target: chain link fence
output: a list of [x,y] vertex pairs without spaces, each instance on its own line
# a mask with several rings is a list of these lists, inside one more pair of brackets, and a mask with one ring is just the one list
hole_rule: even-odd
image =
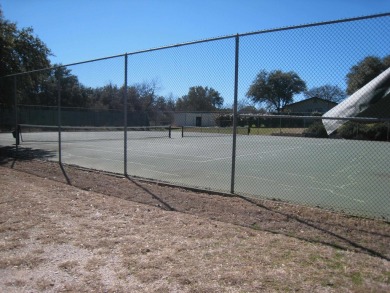
[[[390,188],[390,93],[390,78],[383,75],[381,81],[361,90],[351,91],[351,74],[361,64],[363,73],[370,76],[372,67],[363,67],[362,60],[383,60],[384,68],[367,82],[371,82],[390,65],[390,13],[379,15],[269,30],[205,40],[152,49],[8,76],[0,78],[1,93],[4,103],[0,106],[1,146],[14,146],[18,154],[22,148],[45,149],[45,156],[63,163],[167,182],[172,184],[321,207],[356,215],[390,220],[389,192]],[[276,76],[277,82],[270,88],[265,86]],[[292,77],[295,85],[283,79],[286,75]],[[263,92],[252,86],[256,83],[262,85]],[[257,100],[258,104],[249,103],[250,99]],[[356,96],[365,103],[357,102]],[[190,94],[196,93],[192,100]]]

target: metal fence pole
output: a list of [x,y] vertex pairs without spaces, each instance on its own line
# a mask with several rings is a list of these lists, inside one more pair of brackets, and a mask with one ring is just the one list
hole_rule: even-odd
[[124,98],[123,96],[124,100],[123,104],[124,106],[124,175],[127,176],[127,97],[127,80],[128,60],[128,56],[126,53],[125,58],[125,63],[124,81],[124,94],[123,92]]
[[57,85],[58,97],[57,95],[58,102],[57,100],[58,106],[58,143],[58,147],[59,163],[62,164],[62,150],[61,126],[61,86],[60,79],[58,76]]
[[18,124],[18,119],[17,100],[17,76],[14,76],[14,98],[15,116],[15,131],[14,129],[15,137],[15,143],[16,157],[18,154],[18,146],[20,142],[20,136]]
[[239,47],[239,36],[238,33],[235,39],[235,71],[234,92],[233,114],[233,136],[232,157],[231,179],[231,187],[230,192],[234,194],[235,176],[235,172],[236,150],[236,140],[237,118],[237,107],[238,85],[238,75]]

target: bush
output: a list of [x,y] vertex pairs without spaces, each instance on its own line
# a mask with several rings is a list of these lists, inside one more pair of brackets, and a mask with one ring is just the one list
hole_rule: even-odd
[[348,139],[370,140],[377,141],[386,141],[388,133],[388,126],[384,123],[373,123],[367,124],[355,122],[347,122],[337,130],[337,137]]
[[[229,114],[221,114],[216,117],[216,125],[220,127],[232,127],[233,125],[233,115]],[[256,121],[254,117],[237,116],[237,126],[241,127],[250,126],[254,124],[255,124]]]
[[370,137],[371,140],[380,141],[385,141],[387,140],[388,132],[388,126],[384,123],[377,123],[369,125],[369,127],[367,132],[367,136]]
[[317,122],[313,122],[303,133],[305,137],[312,137],[323,138],[327,138],[328,136],[325,128],[321,121],[315,121]]
[[355,122],[347,122],[337,129],[337,133],[336,136],[340,138],[348,139],[352,139],[356,138],[358,132],[359,124]]
[[217,116],[215,122],[216,120],[216,125],[220,127],[231,127],[233,124],[233,116],[229,114],[221,114]]

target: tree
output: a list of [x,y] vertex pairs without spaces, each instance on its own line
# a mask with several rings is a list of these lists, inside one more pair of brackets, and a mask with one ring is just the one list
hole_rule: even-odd
[[157,98],[153,107],[155,111],[174,111],[175,107],[175,102],[171,96],[165,97],[161,96]]
[[221,97],[220,93],[212,88],[199,86],[190,87],[188,94],[178,99],[176,103],[176,109],[180,111],[214,111],[222,107],[224,99]]
[[134,87],[137,93],[137,99],[136,103],[138,104],[138,108],[137,110],[145,111],[152,110],[155,104],[157,99],[156,92],[158,90],[157,81],[155,80],[151,80],[153,81],[135,84]]
[[[0,8],[0,81],[0,103],[12,104],[14,94],[13,91],[13,78],[1,78],[7,75],[43,68],[47,68],[51,65],[48,58],[52,53],[43,42],[38,37],[34,36],[34,32],[32,28],[28,28],[18,29],[16,24],[5,19]],[[27,96],[31,90],[36,90],[41,80],[45,78],[48,72],[43,71],[32,74],[21,76],[17,79],[18,90],[23,92]]]
[[303,92],[306,88],[306,84],[298,75],[298,74],[292,71],[288,72],[284,72],[280,70],[276,70],[269,72],[261,70],[256,77],[256,78],[250,86],[246,96],[255,103],[265,103],[268,108],[275,109],[278,113],[285,106],[293,102],[293,95]]
[[[127,87],[127,95],[128,99],[127,101],[128,111],[137,112],[153,111],[159,107],[164,107],[166,106],[161,106],[163,102],[161,97],[156,96],[156,92],[158,88],[156,81],[147,82],[133,84]],[[89,100],[92,106],[103,109],[116,110],[122,111],[124,106],[124,102],[123,98],[125,89],[124,86],[118,87],[120,86],[110,83],[109,82],[106,86],[91,89],[92,94]]]
[[361,61],[352,67],[346,77],[347,85],[347,94],[351,95],[380,74],[388,68],[390,67],[390,54],[387,57],[381,58],[374,56],[369,56],[365,58]]
[[175,111],[176,109],[176,100],[171,92],[166,98],[165,96],[165,106],[166,110],[171,111]]
[[317,97],[326,100],[338,103],[344,99],[346,98],[346,93],[340,87],[327,84],[326,85],[312,88],[304,92],[304,96],[307,98]]
[[121,90],[118,86],[111,83],[108,84],[102,87],[97,88],[93,90],[94,93],[92,98],[94,107],[112,110],[123,110],[123,93],[122,95],[123,90]]
[[157,99],[156,91],[158,90],[157,80],[153,80],[149,82],[144,81],[143,83],[138,83],[133,85],[129,87],[127,92],[128,98],[128,106],[131,111],[149,111],[153,109]]
[[78,77],[72,74],[71,75],[71,70],[61,65],[55,65],[52,69],[46,70],[45,77],[40,80],[38,86],[30,89],[28,96],[22,94],[19,100],[20,104],[30,105],[51,106],[56,106],[58,102],[58,81],[60,81],[61,95],[61,105],[64,107],[88,107],[91,103],[90,98],[92,93],[92,89],[89,89],[79,83]]

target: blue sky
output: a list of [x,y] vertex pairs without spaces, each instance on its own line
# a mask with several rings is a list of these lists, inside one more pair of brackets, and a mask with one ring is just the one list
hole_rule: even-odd
[[[214,37],[281,27],[382,13],[390,12],[390,0],[229,0],[137,0],[1,0],[0,4],[6,19],[16,22],[19,28],[31,26],[40,39],[44,41],[54,54],[51,58],[52,63],[66,64],[146,49]],[[129,58],[129,66],[137,70],[129,70],[129,82],[157,81],[162,95],[182,96],[193,85],[211,86],[222,93],[227,104],[231,103],[232,95],[231,85],[234,71],[234,40],[226,40],[214,44],[198,45],[193,47],[143,55],[139,55]],[[330,83],[345,87],[343,78],[350,65],[366,54],[386,54],[373,48],[363,49],[356,53],[356,57],[342,64],[338,61],[322,73],[313,74],[318,68],[316,61],[318,54],[312,52],[311,56],[302,53],[310,44],[309,40],[325,34],[312,29],[307,31],[277,34],[240,40],[240,62],[240,73],[239,98],[243,97],[248,86],[260,69],[280,69],[297,71],[310,87]],[[100,64],[80,66],[72,68],[72,72],[79,76],[81,82],[93,86],[103,85],[108,82],[121,83],[123,60],[109,60]],[[332,43],[332,34],[328,29],[324,31],[332,52],[327,55],[330,61],[339,54],[338,42]],[[286,41],[291,42],[290,49],[275,57],[275,47],[285,46]],[[339,26],[337,32],[347,37],[350,28]],[[321,52],[322,41],[318,39],[311,43]],[[302,58],[300,67],[290,62],[297,57]],[[339,74],[329,74],[336,69],[341,70]],[[260,44],[277,44],[265,48]],[[255,58],[260,51],[263,59]],[[366,44],[377,42],[379,40],[373,39]],[[352,44],[356,41],[355,37],[351,37]],[[294,52],[301,47],[300,52]]]

